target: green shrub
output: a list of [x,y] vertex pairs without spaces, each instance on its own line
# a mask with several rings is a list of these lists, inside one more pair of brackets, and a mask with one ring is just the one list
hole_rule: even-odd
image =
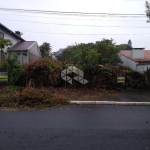
[[7,87],[7,92],[13,92],[17,90],[17,86],[13,86],[11,85]]
[[1,64],[0,62],[0,72],[7,72],[7,64],[5,63],[6,64]]
[[21,75],[22,71],[22,69],[20,65],[16,63],[18,62],[17,61],[18,57],[16,53],[9,53],[7,58],[8,68],[8,75],[9,81],[11,85],[15,85],[16,81],[17,82]]

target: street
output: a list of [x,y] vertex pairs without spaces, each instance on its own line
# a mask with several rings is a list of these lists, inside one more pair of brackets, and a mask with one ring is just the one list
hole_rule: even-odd
[[146,106],[128,106],[94,105],[72,105],[66,106],[52,108],[48,108],[44,110],[0,110],[0,150],[150,150],[150,107]]

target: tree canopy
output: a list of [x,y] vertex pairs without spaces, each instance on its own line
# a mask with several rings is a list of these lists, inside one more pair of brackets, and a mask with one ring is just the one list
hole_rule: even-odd
[[149,19],[150,22],[150,4],[147,0],[145,4],[146,10],[146,15]]
[[98,41],[95,43],[86,43],[88,44],[82,43],[71,46],[67,46],[69,47],[65,48],[61,55],[58,56],[58,60],[59,60],[65,63],[66,64],[73,64],[79,66],[92,65],[99,64],[120,63],[121,61],[118,55],[119,49],[115,44],[112,39],[103,39],[102,41]]
[[50,43],[45,42],[39,47],[42,55],[42,57],[46,56],[50,56],[49,55],[51,51],[51,47]]
[[11,46],[12,44],[12,42],[8,39],[0,38],[0,47],[1,51],[5,46]]
[[126,50],[127,44],[121,44],[116,46],[119,48],[117,49],[122,50]]
[[3,58],[5,58],[1,55],[5,55],[3,53],[3,48],[5,48],[7,46],[11,46],[12,44],[12,42],[8,39],[0,38],[0,63],[3,63]]

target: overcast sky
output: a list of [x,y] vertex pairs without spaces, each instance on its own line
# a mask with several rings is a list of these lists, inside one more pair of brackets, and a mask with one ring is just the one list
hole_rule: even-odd
[[[134,47],[145,47],[145,49],[150,50],[150,27],[150,23],[146,22],[147,18],[145,17],[132,18],[126,17],[111,17],[107,16],[101,17],[88,17],[74,16],[52,15],[48,15],[31,13],[27,13],[7,11],[0,11],[0,22],[6,26],[10,29],[14,31],[20,31],[23,33],[22,37],[28,41],[37,41],[40,46],[44,42],[49,42],[52,46],[53,51],[57,51],[60,48],[64,48],[68,45],[72,45],[76,43],[82,43],[95,42],[100,40],[103,38],[113,38],[116,43],[119,44],[127,43],[130,38]],[[145,14],[145,0],[23,0],[25,1],[17,0],[12,0],[6,1],[0,0],[0,8],[30,9],[40,10],[55,11],[77,12],[100,13],[119,13],[126,14]],[[57,24],[62,24],[81,25],[102,26],[100,27],[78,26],[60,25]],[[112,26],[126,26],[124,27],[110,27]],[[137,28],[139,27],[149,27],[149,28]],[[100,34],[98,35],[87,35],[89,34]],[[67,33],[65,34],[59,34],[61,33]],[[68,35],[72,33],[74,35]],[[81,35],[75,35],[79,33]],[[113,35],[117,33],[119,35]]]

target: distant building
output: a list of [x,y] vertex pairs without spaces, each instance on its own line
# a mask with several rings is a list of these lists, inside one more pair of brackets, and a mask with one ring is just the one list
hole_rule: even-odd
[[119,55],[122,61],[123,61],[123,65],[129,67],[134,70],[141,72],[146,71],[148,67],[149,69],[150,67],[150,50],[145,50],[145,48],[132,48],[132,50],[121,50],[119,53]]

